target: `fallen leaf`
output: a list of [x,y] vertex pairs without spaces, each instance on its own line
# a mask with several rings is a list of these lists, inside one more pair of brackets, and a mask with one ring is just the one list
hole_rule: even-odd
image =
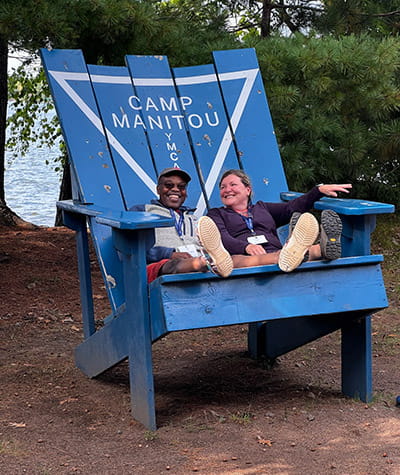
[[270,447],[272,446],[272,441],[268,439],[263,439],[262,437],[258,436],[257,435],[257,440],[259,444],[264,445]]
[[73,402],[78,400],[78,398],[70,397],[69,397],[68,398],[59,402],[60,405],[62,405],[66,403]]
[[12,427],[21,428],[26,427],[26,423],[21,422],[19,423],[15,422],[11,422],[8,424]]

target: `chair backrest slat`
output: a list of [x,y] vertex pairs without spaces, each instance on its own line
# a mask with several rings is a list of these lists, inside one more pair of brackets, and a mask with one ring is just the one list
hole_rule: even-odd
[[288,190],[284,171],[272,122],[256,55],[254,48],[225,51],[217,51],[213,53],[214,60],[227,110],[233,131],[239,156],[243,169],[252,177],[254,197],[266,201],[280,201],[280,192]]
[[125,204],[127,209],[138,202],[138,198],[144,203],[156,197],[156,174],[141,117],[136,109],[137,101],[128,69],[124,67],[99,66],[89,65],[88,68],[99,109],[100,115],[105,128],[110,150],[118,179],[122,190]]
[[[166,168],[176,166],[185,170],[191,175],[190,192],[191,197],[197,196],[203,192],[193,156],[182,110],[167,58],[163,56],[138,56],[128,55],[126,61],[133,81],[137,105],[136,106],[142,117],[157,173]],[[188,200],[187,204],[193,206],[195,203]]]
[[81,51],[77,50],[43,51],[42,53],[45,57],[50,86],[53,92],[53,96],[61,99],[55,102],[58,115],[66,142],[71,163],[74,170],[73,176],[77,178],[76,189],[80,196],[73,197],[84,202],[101,204],[101,206],[117,209],[123,208],[123,201],[109,151],[103,127],[100,119],[96,101],[93,92],[86,65]]

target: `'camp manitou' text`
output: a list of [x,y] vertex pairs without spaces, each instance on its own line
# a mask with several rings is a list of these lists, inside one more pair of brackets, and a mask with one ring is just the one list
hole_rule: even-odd
[[133,111],[128,113],[121,108],[121,113],[112,113],[112,119],[114,127],[119,128],[134,128],[141,127],[145,129],[175,130],[185,128],[185,119],[191,128],[200,128],[204,126],[215,127],[219,125],[219,119],[217,111],[210,111],[202,113],[188,113],[187,109],[192,103],[192,99],[186,96],[180,98],[181,106],[186,115],[181,114],[175,96],[168,99],[161,97],[156,101],[149,97],[144,102],[142,106],[139,98],[135,96],[131,96],[128,101],[130,107]]

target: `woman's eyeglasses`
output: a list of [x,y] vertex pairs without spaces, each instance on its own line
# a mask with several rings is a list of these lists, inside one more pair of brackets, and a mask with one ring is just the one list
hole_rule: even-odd
[[173,183],[167,182],[168,183],[164,183],[161,185],[169,190],[170,190],[176,187],[177,188],[181,191],[182,191],[186,190],[187,186],[187,184],[182,184],[184,183],[177,184],[177,185]]

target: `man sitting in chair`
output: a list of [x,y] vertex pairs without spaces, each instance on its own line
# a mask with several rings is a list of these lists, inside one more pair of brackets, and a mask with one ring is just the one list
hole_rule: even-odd
[[203,234],[202,245],[201,247],[197,238],[197,220],[193,213],[194,210],[183,205],[187,197],[187,186],[191,179],[190,175],[182,169],[176,168],[166,168],[158,176],[157,192],[159,196],[159,200],[152,200],[150,204],[132,206],[131,211],[144,211],[162,216],[174,218],[174,227],[159,228],[155,229],[155,244],[147,253],[147,276],[149,284],[160,275],[169,274],[212,271],[223,277],[227,277],[232,272],[233,266],[232,258],[222,245],[218,230],[216,226],[206,230]]

